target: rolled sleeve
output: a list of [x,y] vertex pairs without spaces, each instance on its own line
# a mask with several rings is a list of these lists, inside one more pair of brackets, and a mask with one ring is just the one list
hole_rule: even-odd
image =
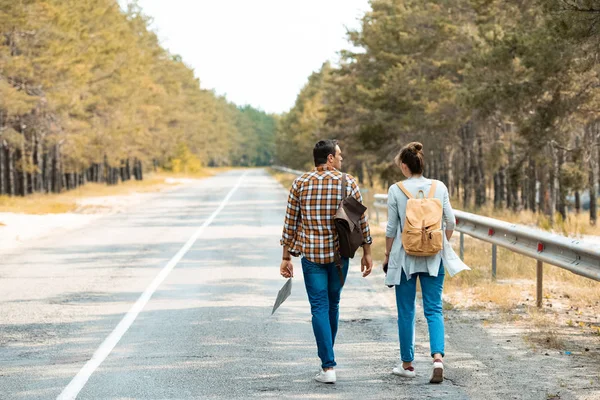
[[398,208],[397,199],[393,192],[393,185],[388,192],[388,220],[386,230],[386,237],[391,238],[395,238],[397,234],[399,226],[400,220],[398,212]]
[[[367,213],[365,212],[361,217],[360,222],[361,230],[363,234],[363,244],[372,244],[372,239],[370,231],[370,226],[369,226]],[[363,200],[362,195],[358,186],[354,178],[349,176],[348,177],[351,187],[351,195],[363,205]]]

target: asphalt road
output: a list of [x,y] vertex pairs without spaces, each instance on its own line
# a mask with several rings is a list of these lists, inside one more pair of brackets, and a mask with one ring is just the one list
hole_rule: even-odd
[[[296,265],[293,294],[273,317],[269,315],[277,292],[285,281],[277,274],[281,251],[279,243],[287,193],[265,170],[237,170],[152,197],[150,201],[126,212],[105,217],[82,229],[39,240],[0,258],[0,399],[52,399],[70,395],[82,399],[232,399],[265,398],[328,399],[546,399],[557,392],[561,399],[600,399],[600,366],[577,359],[536,353],[508,330],[484,328],[477,313],[447,311],[447,381],[441,385],[429,385],[426,326],[421,311],[417,329],[417,378],[409,381],[390,375],[398,357],[393,291],[384,286],[381,271],[363,280],[355,262],[342,295],[340,332],[336,346],[338,384],[324,386],[311,380],[319,367],[299,261]],[[132,315],[132,308],[146,290],[146,303]],[[90,366],[89,359],[102,360]],[[106,343],[111,334],[115,341]]]

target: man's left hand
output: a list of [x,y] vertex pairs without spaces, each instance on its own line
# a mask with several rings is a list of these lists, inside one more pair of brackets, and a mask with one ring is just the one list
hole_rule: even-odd
[[371,254],[364,254],[361,260],[361,272],[363,273],[363,277],[364,277],[368,276],[371,272],[372,271],[373,263]]

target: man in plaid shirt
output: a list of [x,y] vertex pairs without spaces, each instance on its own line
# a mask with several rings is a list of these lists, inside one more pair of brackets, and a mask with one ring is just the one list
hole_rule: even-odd
[[[302,175],[295,180],[290,191],[281,243],[283,247],[283,258],[280,268],[281,275],[286,278],[293,277],[293,267],[290,256],[303,256],[301,260],[305,284],[311,308],[312,324],[322,368],[315,378],[320,383],[334,383],[336,379],[334,367],[336,366],[333,349],[338,327],[340,294],[343,287],[336,268],[335,255],[338,250],[337,236],[333,219],[343,197],[350,194],[362,203],[362,197],[355,178],[347,174],[347,188],[342,188],[342,175],[340,171],[343,158],[340,148],[335,140],[325,140],[317,143],[313,151],[315,165],[315,169]],[[361,268],[364,277],[369,275],[372,268],[371,245],[372,241],[366,214],[360,220],[364,238]],[[342,257],[342,274],[345,281],[348,270],[349,260]]]

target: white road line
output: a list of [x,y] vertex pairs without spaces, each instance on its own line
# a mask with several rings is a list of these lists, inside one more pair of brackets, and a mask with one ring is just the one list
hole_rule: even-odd
[[150,299],[154,292],[188,251],[205,230],[225,207],[233,195],[241,185],[248,172],[245,172],[239,179],[235,186],[233,187],[216,210],[190,238],[174,257],[170,260],[147,288],[109,336],[104,341],[89,360],[57,398],[57,400],[68,400],[75,399],[93,373],[102,363],[110,353],[130,327]]

